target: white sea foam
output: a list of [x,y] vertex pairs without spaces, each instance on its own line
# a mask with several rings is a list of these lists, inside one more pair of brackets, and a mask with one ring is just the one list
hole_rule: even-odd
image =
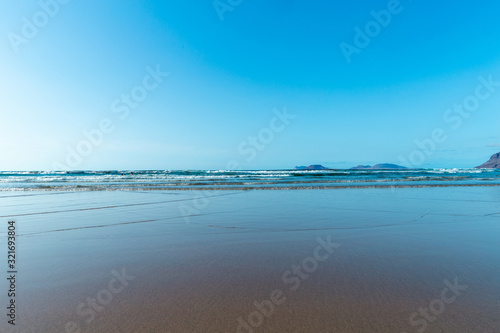
[[320,183],[324,186],[336,184],[347,186],[356,186],[361,183],[370,183],[374,184],[395,183],[400,184],[422,182],[433,184],[471,184],[500,183],[500,170],[488,169],[474,169],[441,168],[437,169],[372,170],[236,170],[232,171],[220,170],[147,170],[136,171],[124,170],[92,171],[87,170],[75,171],[40,172],[34,171],[0,171],[0,186],[1,190],[38,189],[82,189],[89,190],[141,188],[145,189],[166,187],[171,188],[188,188],[240,186],[266,188],[298,187],[302,188],[306,185],[316,186]]

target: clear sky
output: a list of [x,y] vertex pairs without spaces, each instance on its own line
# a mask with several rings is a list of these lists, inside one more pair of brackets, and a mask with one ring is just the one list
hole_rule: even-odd
[[500,149],[500,4],[494,0],[449,2],[405,0],[398,1],[210,0],[114,1],[74,0],[11,1],[0,0],[0,170],[50,170],[55,168],[88,169],[223,169],[235,167],[243,169],[290,168],[298,165],[321,164],[329,167],[348,168],[358,164],[393,163],[429,167],[471,167],[481,164]]

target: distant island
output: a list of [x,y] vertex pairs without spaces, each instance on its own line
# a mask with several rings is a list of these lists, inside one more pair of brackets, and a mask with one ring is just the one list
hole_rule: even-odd
[[293,169],[298,170],[325,170],[330,169],[320,165],[311,165],[309,166],[297,166]]
[[[396,169],[409,169],[406,167],[394,164],[386,163],[378,164],[372,166],[368,165],[360,165],[350,168],[352,170],[373,170]],[[488,161],[474,168],[480,169],[484,169],[488,168],[495,169],[500,169],[500,152],[491,156]],[[321,165],[310,165],[308,166],[296,166],[293,170],[333,170],[330,168],[328,168]]]
[[[355,167],[351,168],[352,169],[367,169],[371,170],[390,169],[408,169],[405,167],[394,164],[384,163],[382,164],[377,164],[373,166],[367,165],[359,165]],[[325,167],[321,165],[311,165],[309,166],[297,166],[293,169],[296,170],[332,170],[332,169]]]
[[477,168],[494,168],[499,169],[500,167],[500,152],[491,156],[491,157],[488,161],[481,165],[476,167]]
[[407,169],[406,167],[388,163],[385,163],[381,164],[377,164],[373,166],[367,165],[359,165],[355,167],[351,168],[352,169],[368,169],[372,170],[381,169]]

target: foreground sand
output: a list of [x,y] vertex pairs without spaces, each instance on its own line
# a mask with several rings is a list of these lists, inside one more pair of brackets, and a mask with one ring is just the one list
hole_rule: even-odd
[[[0,332],[329,332],[500,332],[500,246],[498,240],[500,229],[500,192],[494,187],[471,187],[467,188],[358,189],[275,191],[65,192],[5,192],[0,194],[2,220],[16,219],[19,228],[18,324],[13,328],[2,318]],[[7,284],[3,282],[0,301],[5,304]]]

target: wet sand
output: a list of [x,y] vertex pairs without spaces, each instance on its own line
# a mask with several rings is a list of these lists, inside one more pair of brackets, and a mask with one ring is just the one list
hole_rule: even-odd
[[[279,191],[118,191],[66,192],[1,192],[0,197],[2,223],[14,219],[18,226],[18,303],[16,327],[9,326],[4,318],[0,323],[1,332],[313,332],[317,333],[358,332],[500,332],[500,209],[500,191],[495,187],[444,187],[440,188],[398,188]],[[2,303],[6,304],[7,283],[1,283]],[[4,254],[1,267],[7,267]],[[6,226],[0,233],[5,240]]]

